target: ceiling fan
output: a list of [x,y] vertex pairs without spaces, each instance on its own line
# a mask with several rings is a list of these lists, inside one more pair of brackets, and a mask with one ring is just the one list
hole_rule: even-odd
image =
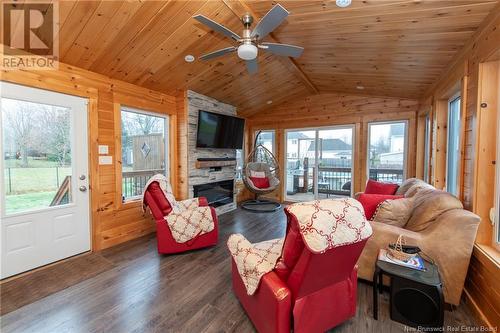
[[299,57],[302,53],[304,48],[297,46],[277,43],[261,42],[266,36],[274,30],[285,20],[289,13],[282,5],[276,4],[258,23],[252,31],[250,28],[253,22],[253,17],[247,13],[241,19],[244,26],[242,36],[235,33],[224,26],[202,15],[195,15],[193,18],[210,28],[230,38],[239,43],[239,46],[233,46],[221,49],[201,56],[200,60],[209,60],[232,52],[237,51],[238,57],[246,61],[247,69],[250,74],[256,73],[258,69],[257,58],[259,48],[272,53],[276,55],[292,57]]

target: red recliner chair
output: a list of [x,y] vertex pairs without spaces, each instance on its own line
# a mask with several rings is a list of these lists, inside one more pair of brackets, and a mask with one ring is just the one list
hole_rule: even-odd
[[[157,239],[157,243],[158,253],[167,254],[178,253],[200,248],[216,245],[218,240],[218,219],[214,208],[210,207],[211,212],[214,223],[214,229],[207,233],[198,235],[192,240],[182,243],[178,243],[174,239],[167,223],[163,217],[166,216],[172,212],[172,207],[166,198],[162,190],[157,182],[152,182],[145,191],[144,196],[144,204],[149,207],[153,216],[156,221]],[[201,208],[209,205],[205,197],[198,198],[198,204]]]
[[264,275],[257,290],[253,295],[249,296],[233,259],[232,262],[232,274],[233,288],[236,295],[256,328],[260,333],[273,332],[284,332],[289,333],[292,327],[295,333],[308,332],[323,332],[336,326],[355,315],[356,311],[357,283],[357,270],[356,263],[364,247],[367,240],[352,244],[333,248],[321,254],[314,254],[308,250],[304,243],[299,230],[299,224],[293,215],[287,213],[288,220],[286,236],[281,257],[274,270]]

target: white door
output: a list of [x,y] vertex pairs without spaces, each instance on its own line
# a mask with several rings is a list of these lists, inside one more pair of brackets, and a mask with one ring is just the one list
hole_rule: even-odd
[[8,83],[1,81],[1,106],[0,129],[1,144],[0,153],[0,169],[2,173],[0,180],[1,268],[0,277],[4,278],[17,274],[90,250],[90,234],[88,174],[87,119],[87,99]]

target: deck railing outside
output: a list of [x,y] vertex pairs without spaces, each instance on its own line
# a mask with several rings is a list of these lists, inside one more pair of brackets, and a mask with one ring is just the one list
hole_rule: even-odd
[[158,174],[165,174],[165,169],[160,169],[156,170],[152,170],[130,171],[124,171],[122,174],[122,194],[123,200],[128,198],[135,197],[142,195],[143,189],[147,182],[153,175]]
[[371,179],[384,182],[389,182],[401,184],[403,181],[403,171],[402,169],[380,168],[371,168],[369,171],[370,179]]
[[[350,196],[351,190],[352,171],[350,166],[333,166],[321,164],[318,168],[318,193],[330,195],[339,195]],[[314,168],[309,167],[307,173],[300,167],[301,163],[298,163],[297,160],[288,159],[287,177],[290,179],[287,182],[287,191],[289,195],[299,192],[307,192],[312,191],[314,172]],[[390,168],[370,168],[370,178],[379,181],[399,183],[403,182],[403,170]],[[308,189],[299,187],[304,184],[303,180],[306,173],[308,180]]]

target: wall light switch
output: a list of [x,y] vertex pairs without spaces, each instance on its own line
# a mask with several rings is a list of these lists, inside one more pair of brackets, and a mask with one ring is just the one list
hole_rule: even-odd
[[112,156],[99,156],[99,165],[111,165],[113,163],[112,160]]
[[100,155],[107,155],[109,152],[108,145],[99,145],[98,147],[98,151]]

